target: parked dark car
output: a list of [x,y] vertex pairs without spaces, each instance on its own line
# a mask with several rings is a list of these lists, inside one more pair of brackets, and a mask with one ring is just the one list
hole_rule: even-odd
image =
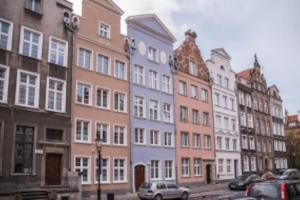
[[270,181],[265,181],[251,184],[247,189],[245,195],[247,197],[253,197],[253,198],[261,200],[261,199],[268,200],[300,200],[300,181],[280,180],[274,180]]
[[285,170],[283,174],[279,177],[279,179],[286,180],[299,180],[300,178],[300,172],[296,169],[289,169]]
[[237,179],[233,181],[228,184],[229,189],[234,190],[245,190],[249,184],[261,181],[262,180],[259,175],[254,174],[250,174],[252,175],[244,175],[237,177]]

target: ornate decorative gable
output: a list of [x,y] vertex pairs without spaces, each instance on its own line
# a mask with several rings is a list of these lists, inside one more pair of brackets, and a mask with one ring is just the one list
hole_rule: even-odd
[[144,15],[139,15],[131,16],[126,19],[126,21],[128,24],[132,23],[144,29],[154,33],[163,37],[167,39],[172,42],[172,43],[176,41],[176,39],[173,35],[169,30],[159,18],[156,14],[142,14]]
[[189,73],[189,63],[190,59],[193,59],[196,64],[198,68],[198,78],[205,81],[209,82],[209,72],[207,67],[201,55],[201,52],[196,43],[196,39],[197,35],[196,33],[191,31],[192,30],[189,30],[185,32],[186,39],[185,37],[185,39],[181,45],[174,51],[174,56],[175,56],[178,63],[179,69],[177,70],[187,73]]
[[215,49],[214,50],[213,48],[212,53],[214,53],[222,57],[227,60],[231,60],[231,58],[229,54],[228,54],[224,48],[217,48]]

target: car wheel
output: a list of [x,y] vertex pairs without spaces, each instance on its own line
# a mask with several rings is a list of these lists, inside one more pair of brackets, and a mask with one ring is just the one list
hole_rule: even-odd
[[188,200],[188,196],[189,196],[187,192],[184,192],[181,196],[181,200]]
[[155,200],[163,200],[163,199],[162,195],[159,194],[155,196],[154,199]]

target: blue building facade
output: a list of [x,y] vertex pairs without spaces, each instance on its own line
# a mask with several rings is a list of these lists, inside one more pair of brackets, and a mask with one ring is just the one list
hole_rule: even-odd
[[133,191],[136,191],[141,184],[146,181],[152,181],[163,180],[176,181],[175,158],[175,123],[173,81],[173,75],[169,63],[169,57],[172,53],[173,45],[175,41],[174,37],[156,15],[150,14],[148,15],[141,15],[128,17],[126,21],[128,25],[128,36],[134,44],[134,52],[130,55],[131,92],[131,141],[132,185]]

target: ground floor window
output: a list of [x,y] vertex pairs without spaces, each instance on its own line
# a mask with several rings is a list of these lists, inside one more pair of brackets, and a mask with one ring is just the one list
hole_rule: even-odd
[[187,177],[190,176],[190,159],[188,158],[182,158],[182,175],[183,177]]
[[219,173],[223,173],[223,161],[225,160],[222,159],[218,159],[218,169]]
[[[109,163],[109,159],[107,158],[102,158],[101,165],[101,183],[108,183],[109,181],[109,167],[110,169]],[[96,174],[95,181],[96,182],[98,182],[99,172],[99,167],[98,169],[99,164],[99,160],[100,159],[96,158],[95,167],[95,172],[96,170],[95,176]]]
[[81,174],[81,180],[83,184],[86,184],[90,182],[90,170],[88,169],[90,169],[89,165],[90,167],[90,161],[88,157],[76,157],[75,160],[75,170],[76,172]]
[[122,158],[120,159],[115,159],[114,162],[114,182],[125,182],[126,180],[126,160]]
[[194,161],[194,176],[201,176],[201,159],[199,158],[195,158]]
[[251,157],[250,162],[251,171],[256,171],[256,157]]
[[166,160],[165,163],[165,178],[168,179],[172,179],[173,177],[173,161],[171,160]]
[[151,171],[150,175],[150,178],[153,179],[159,179],[160,176],[158,175],[160,174],[159,165],[160,165],[159,160],[151,160],[150,173]]
[[243,170],[246,172],[250,171],[249,170],[249,160],[248,156],[243,156]]

